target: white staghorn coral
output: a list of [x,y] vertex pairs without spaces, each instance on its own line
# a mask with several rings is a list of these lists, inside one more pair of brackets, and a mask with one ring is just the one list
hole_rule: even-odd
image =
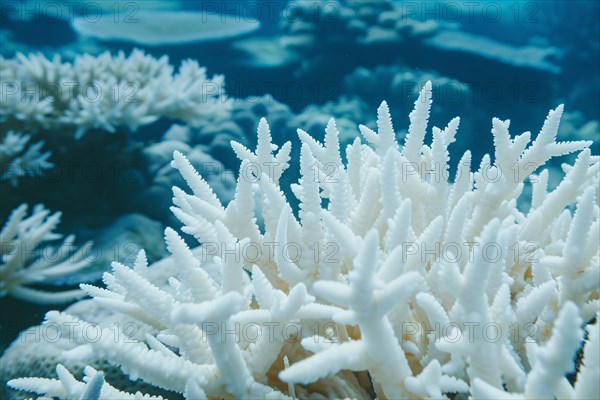
[[[589,142],[555,142],[562,106],[552,110],[532,144],[529,132],[510,138],[507,121],[493,119],[494,160],[487,154],[474,174],[469,151],[461,158],[453,183],[448,184],[449,146],[455,139],[460,119],[453,119],[444,130],[433,127],[432,145],[424,145],[431,102],[431,84],[427,82],[414,106],[404,147],[398,144],[385,102],[378,109],[378,132],[361,126],[366,145],[358,138],[346,148],[346,163],[341,160],[338,131],[333,120],[328,124],[323,145],[301,130],[300,179],[290,187],[301,204],[296,214],[279,183],[285,181],[291,147],[287,143],[276,153],[266,121],[259,123],[256,151],[231,143],[242,163],[234,199],[225,208],[183,155],[175,151],[172,165],[179,170],[193,193],[174,188],[174,213],[201,245],[191,251],[176,232],[167,228],[165,238],[172,257],[149,267],[142,251],[132,269],[114,262],[112,273],[104,276],[105,289],[82,285],[97,303],[114,313],[101,327],[96,341],[86,340],[86,322],[64,313],[50,312],[46,323],[63,330],[63,339],[74,342],[69,357],[108,361],[131,377],[191,399],[211,397],[234,398],[446,398],[453,393],[476,398],[537,398],[542,397],[597,398],[600,393],[593,381],[598,369],[598,323],[590,325],[599,308],[599,158],[590,154]],[[557,189],[547,192],[547,172],[531,175],[553,157],[573,152],[580,153]],[[8,382],[14,388],[48,395],[47,379],[25,378]],[[574,388],[564,375],[575,369],[574,357],[583,340],[583,326],[590,332]],[[532,206],[525,214],[516,205],[527,177],[534,182]],[[134,322],[135,331],[119,330],[116,337],[111,320]],[[258,201],[264,227],[256,224],[255,205]],[[574,203],[575,215],[567,208]]]
[[45,246],[39,246],[44,242],[54,241],[63,237],[53,232],[60,220],[60,212],[50,215],[50,211],[39,205],[34,207],[32,215],[27,218],[27,205],[23,204],[12,211],[11,215],[0,232],[0,297],[10,295],[23,300],[44,304],[66,303],[82,297],[85,293],[79,289],[63,291],[47,291],[29,287],[29,285],[42,284],[50,280],[74,273],[86,267],[90,263],[84,256],[92,243],[88,243],[75,251],[73,235],[68,236],[57,247]]
[[18,53],[14,59],[0,58],[0,78],[3,82],[2,89],[3,106],[0,112],[0,122],[10,127],[15,126],[30,129],[49,129],[72,128],[78,138],[90,129],[100,129],[111,132],[121,125],[133,130],[162,118],[180,119],[192,125],[207,121],[228,111],[229,104],[224,95],[224,84],[222,76],[207,77],[205,68],[200,68],[194,60],[183,61],[176,75],[166,56],[156,59],[139,50],[134,50],[128,57],[122,52],[115,56],[106,52],[97,57],[86,55],[76,57],[73,63],[62,62],[58,55],[51,60],[40,54],[25,55]]
[[47,160],[51,154],[49,151],[45,152],[40,151],[44,144],[43,140],[29,145],[27,143],[31,140],[31,136],[11,131],[8,131],[4,136],[0,145],[0,179],[5,180],[9,180],[13,186],[16,186],[19,178],[26,176],[38,176],[42,175],[44,171],[53,167],[52,163]]
[[[107,384],[104,380],[104,374],[90,367],[86,367],[84,371],[85,375],[84,382],[79,382],[63,365],[57,364],[56,371],[59,379],[46,379],[45,382],[47,395],[55,397],[82,400],[118,399],[121,400],[162,400],[161,396],[150,396],[139,393],[131,394],[123,392]],[[33,387],[39,386],[39,379],[24,378],[20,380],[20,384],[25,387],[31,382]]]

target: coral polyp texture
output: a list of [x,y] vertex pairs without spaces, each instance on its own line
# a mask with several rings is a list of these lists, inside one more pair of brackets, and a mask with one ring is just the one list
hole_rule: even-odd
[[108,51],[96,57],[88,55],[77,56],[73,62],[63,62],[59,56],[49,59],[41,54],[18,54],[12,59],[0,58],[0,76],[3,105],[0,111],[0,122],[10,129],[18,130],[31,129],[72,129],[78,138],[90,129],[97,129],[112,132],[118,127],[123,126],[133,130],[162,118],[179,119],[193,125],[227,113],[229,104],[224,95],[224,80],[222,76],[207,77],[205,69],[192,60],[184,61],[176,74],[166,55],[158,59],[135,49],[128,57],[122,52],[113,56]]
[[[511,138],[508,121],[493,119],[494,155],[485,155],[474,173],[470,151],[462,155],[450,180],[448,146],[455,141],[460,119],[452,119],[444,129],[433,127],[431,145],[425,144],[432,95],[429,81],[419,94],[403,146],[398,145],[386,102],[379,107],[377,132],[361,125],[362,136],[346,147],[343,159],[335,121],[330,119],[323,144],[301,130],[300,177],[288,174],[291,145],[274,146],[266,120],[260,120],[255,152],[233,141],[231,146],[242,161],[234,199],[225,208],[182,153],[175,152],[172,163],[190,187],[191,194],[174,186],[174,213],[184,225],[183,232],[192,235],[201,245],[191,249],[174,229],[165,230],[165,239],[172,256],[149,267],[142,251],[131,268],[116,262],[103,279],[105,287],[81,285],[107,313],[98,312],[88,321],[67,312],[48,312],[45,325],[59,331],[65,360],[102,361],[117,367],[128,377],[174,393],[167,398],[430,398],[521,399],[554,398],[600,398],[597,381],[599,336],[597,319],[599,304],[599,157],[591,155],[588,141],[556,142],[563,106],[551,110],[533,142],[529,131]],[[110,379],[89,366],[84,377],[73,377],[63,365],[57,366],[58,379],[30,377],[9,380],[9,387],[58,398],[78,398],[84,390],[99,392],[98,398],[141,398],[142,394],[118,394]],[[565,165],[561,184],[549,193],[544,165],[551,158],[578,151],[574,165]],[[527,179],[533,184],[531,208],[521,211],[517,202]],[[284,193],[286,179],[299,203],[298,210]],[[92,341],[88,330],[91,320],[96,330]],[[576,355],[582,348],[583,356],[577,364]],[[574,380],[566,376],[577,371]]]

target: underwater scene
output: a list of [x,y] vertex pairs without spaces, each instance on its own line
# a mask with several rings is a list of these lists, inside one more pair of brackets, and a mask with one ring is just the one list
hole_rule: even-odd
[[600,399],[600,2],[593,0],[438,0],[226,0],[0,0],[0,399],[452,399]]

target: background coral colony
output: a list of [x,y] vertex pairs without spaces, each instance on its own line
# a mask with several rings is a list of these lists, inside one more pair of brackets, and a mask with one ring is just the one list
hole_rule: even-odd
[[1,399],[201,399],[205,398],[508,399],[600,399],[600,335],[598,322],[600,295],[600,96],[600,3],[593,1],[454,1],[326,0],[288,1],[105,1],[1,0],[0,5],[0,348]]

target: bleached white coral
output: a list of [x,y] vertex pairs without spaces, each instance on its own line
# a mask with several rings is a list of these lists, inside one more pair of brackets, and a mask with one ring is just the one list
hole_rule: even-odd
[[[84,371],[85,375],[83,383],[79,381],[62,365],[58,364],[56,368],[58,379],[45,379],[46,392],[48,396],[78,400],[95,400],[108,399],[131,400],[161,400],[163,397],[145,395],[138,392],[134,394],[127,393],[119,390],[109,385],[105,382],[103,373],[87,366]],[[18,383],[23,387],[27,387],[30,382],[34,388],[40,385],[40,379],[36,378],[21,378]]]
[[12,211],[8,220],[0,232],[0,297],[8,295],[27,301],[45,304],[65,303],[83,297],[83,293],[80,289],[61,291],[49,291],[33,288],[28,286],[38,284],[76,272],[86,267],[90,263],[84,256],[92,243],[88,243],[76,251],[74,244],[74,235],[67,236],[60,245],[42,247],[41,243],[59,240],[61,235],[53,232],[59,222],[61,213],[57,212],[50,215],[50,211],[39,205],[34,207],[32,215],[27,216],[27,205],[23,204]]
[[[173,163],[191,188],[192,195],[174,187],[174,214],[185,224],[183,231],[194,236],[202,245],[191,250],[174,230],[166,229],[165,238],[172,257],[149,267],[142,251],[132,269],[114,262],[113,272],[104,276],[105,289],[82,285],[95,301],[123,320],[135,323],[134,333],[121,329],[115,339],[114,327],[103,323],[98,340],[86,341],[86,322],[64,313],[49,312],[46,323],[61,327],[65,339],[77,345],[68,356],[110,362],[131,377],[189,398],[342,398],[446,398],[454,392],[479,398],[599,397],[592,375],[597,372],[598,324],[589,325],[599,307],[599,158],[590,154],[589,142],[555,142],[562,106],[552,110],[532,144],[529,132],[511,138],[507,121],[493,119],[494,161],[487,154],[474,174],[469,151],[461,157],[453,183],[449,184],[449,145],[454,141],[460,119],[453,119],[444,130],[434,127],[432,145],[424,145],[431,102],[431,83],[427,83],[416,102],[405,142],[400,148],[385,102],[378,110],[378,132],[361,126],[366,145],[358,138],[346,148],[346,163],[341,160],[338,131],[333,120],[328,124],[323,145],[301,130],[300,179],[291,187],[300,204],[297,214],[280,186],[289,164],[290,145],[274,146],[265,120],[259,124],[256,151],[231,143],[242,162],[235,197],[225,208],[183,155],[175,151]],[[573,152],[580,152],[558,188],[547,192],[547,172],[531,175],[553,157]],[[583,339],[584,323],[589,334],[575,387],[563,376],[574,369],[574,356]],[[9,386],[47,395],[46,379],[10,380]],[[532,206],[525,214],[516,205],[527,177],[534,182]],[[255,204],[258,200],[264,226],[256,224]],[[575,204],[574,216],[567,207]]]
[[62,62],[59,56],[49,59],[40,54],[18,55],[13,59],[0,58],[0,78],[3,83],[1,90],[3,105],[0,111],[0,122],[9,126],[23,126],[29,129],[53,129],[66,127],[76,129],[76,136],[81,136],[89,129],[100,129],[112,132],[121,125],[133,130],[143,125],[151,123],[162,117],[180,119],[193,125],[227,112],[229,104],[224,95],[224,84],[222,76],[207,77],[205,69],[192,60],[183,61],[176,75],[166,56],[156,59],[139,50],[134,50],[128,57],[122,52],[114,56],[107,52],[95,57],[86,54],[75,58],[74,63]]
[[41,141],[27,145],[32,136],[10,131],[8,131],[0,144],[0,179],[9,180],[13,186],[16,186],[19,178],[26,176],[40,176],[44,171],[53,167],[52,163],[47,160],[52,153],[48,151],[40,152],[45,142]]

